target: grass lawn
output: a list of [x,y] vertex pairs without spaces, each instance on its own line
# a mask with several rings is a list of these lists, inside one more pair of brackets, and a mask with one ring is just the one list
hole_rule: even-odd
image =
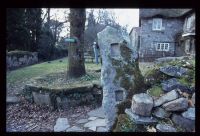
[[[46,62],[29,66],[15,70],[7,72],[7,83],[8,83],[12,84],[18,82],[16,83],[22,82],[31,78],[38,77],[36,76],[41,76],[52,73],[62,72],[67,71],[67,58],[63,58],[61,59],[55,60],[50,63]],[[97,64],[92,63],[88,63],[86,62],[85,64],[86,70],[95,70],[100,69],[101,65],[102,64],[95,65]],[[62,60],[62,62],[59,62],[59,60]]]
[[[46,75],[52,73],[66,72],[67,70],[67,59],[66,57],[64,58],[55,60],[50,63],[46,62],[29,66],[23,68],[19,68],[19,69],[7,72],[7,83],[12,84],[23,82],[24,82],[32,78],[34,78],[40,76]],[[91,70],[96,70],[101,68],[101,64],[95,65],[97,64],[93,63],[86,62],[85,65],[86,71]],[[153,66],[151,63],[145,64],[147,63],[140,63],[140,68],[142,73],[146,72],[149,69]],[[147,68],[147,66],[150,66],[150,68]],[[61,60],[62,60],[62,62],[58,62]]]

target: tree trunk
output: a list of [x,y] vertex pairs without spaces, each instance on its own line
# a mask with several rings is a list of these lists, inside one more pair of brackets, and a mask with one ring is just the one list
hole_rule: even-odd
[[70,43],[70,44],[68,48],[68,67],[67,78],[76,78],[85,75],[86,71],[85,72],[84,57],[83,51],[84,43],[84,36],[85,24],[86,16],[85,9],[70,9],[70,13],[69,17],[70,21],[70,36],[71,38],[75,38],[77,39],[77,43]]
[[48,13],[47,21],[48,29],[50,29],[50,8],[47,8],[47,15]]

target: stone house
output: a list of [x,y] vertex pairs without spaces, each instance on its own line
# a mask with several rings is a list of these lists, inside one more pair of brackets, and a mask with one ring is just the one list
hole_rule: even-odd
[[193,9],[140,9],[139,14],[139,27],[137,28],[133,28],[130,33],[129,35],[131,39],[131,44],[134,48],[139,49],[139,55],[140,61],[151,61],[157,58],[163,57],[174,56],[180,56],[192,54],[195,54],[195,13]]

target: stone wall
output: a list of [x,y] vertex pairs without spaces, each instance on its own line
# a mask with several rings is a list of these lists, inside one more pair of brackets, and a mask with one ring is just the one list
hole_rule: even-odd
[[31,84],[27,84],[24,89],[24,95],[27,100],[31,102],[33,102],[39,105],[47,105],[51,107],[53,109],[67,109],[71,107],[74,107],[84,105],[91,105],[91,104],[100,106],[102,101],[102,91],[101,87],[89,86],[83,88],[63,89],[56,89],[41,87],[36,86]]
[[194,13],[190,15],[185,18],[183,29],[183,33],[195,33],[195,13]]
[[36,52],[20,51],[10,51],[12,52],[7,52],[6,57],[7,69],[11,70],[12,69],[18,68],[20,67],[29,65],[34,64],[38,62],[38,53]]
[[[141,35],[140,42],[140,46],[139,55],[140,59],[146,59],[144,58],[152,59],[161,57],[174,56],[175,54],[175,38],[176,34],[182,32],[183,28],[183,22],[185,22],[181,19],[173,18],[162,18],[162,25],[164,28],[163,30],[159,31],[153,31],[152,28],[153,18],[148,18],[150,19],[141,19],[141,32],[140,30]],[[156,51],[156,45],[153,44],[157,42],[164,42],[169,43],[169,51]]]
[[182,36],[183,40],[183,46],[185,53],[189,55],[191,54],[195,54],[195,13],[193,13],[189,15],[185,18],[184,26],[183,27],[183,32]]

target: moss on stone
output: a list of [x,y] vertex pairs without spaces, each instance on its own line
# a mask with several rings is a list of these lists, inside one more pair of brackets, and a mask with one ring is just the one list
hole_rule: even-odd
[[155,85],[153,87],[148,90],[149,95],[153,96],[158,97],[163,93],[162,88],[161,86]]
[[116,128],[112,131],[115,132],[135,132],[136,128],[136,126],[133,122],[133,120],[132,122],[126,114],[120,114],[117,119],[117,123]]
[[[116,60],[111,58],[112,64],[112,65],[116,66],[120,66],[119,67],[115,67],[116,69],[116,75],[114,81],[115,83],[120,80],[120,85],[128,91],[128,97],[130,97],[131,98],[133,94],[140,92],[145,85],[144,84],[144,79],[140,71],[138,62],[137,60],[133,63],[127,64],[123,64],[123,62],[119,60]],[[134,77],[133,78],[131,81],[129,77],[123,76],[126,74]]]
[[148,86],[152,86],[152,85],[161,83],[162,80],[166,80],[170,78],[171,77],[167,75],[162,73],[162,71],[161,73],[158,67],[157,67],[155,68],[154,68],[148,71],[147,72],[144,76],[145,80],[144,78],[145,82],[145,84]]
[[188,81],[188,79],[184,77],[177,80],[179,81],[179,82],[184,85],[189,86],[192,84]]
[[11,56],[19,58],[20,57],[24,57],[24,55],[31,56],[32,56],[32,52],[19,50],[15,50],[13,51],[7,52],[7,56],[9,56],[13,57]]
[[128,48],[125,43],[120,43],[120,49],[121,55],[124,59],[125,60],[127,61],[130,60],[132,51],[130,51],[132,50]]

